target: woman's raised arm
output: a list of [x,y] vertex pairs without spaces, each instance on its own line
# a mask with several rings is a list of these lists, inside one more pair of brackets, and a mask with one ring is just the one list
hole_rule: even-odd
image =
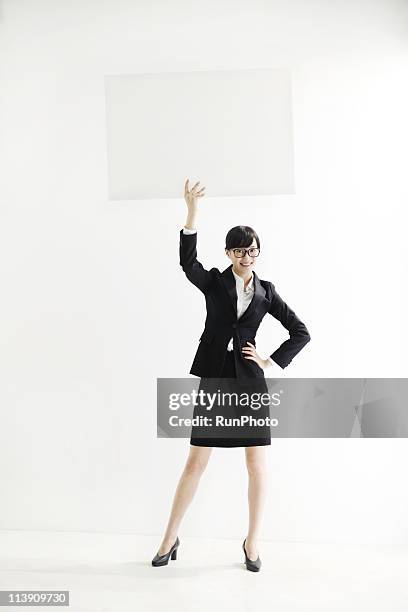
[[205,186],[198,190],[199,180],[189,191],[189,179],[187,179],[185,185],[184,198],[186,202],[188,210],[186,223],[185,225],[186,229],[196,230],[196,222],[198,206],[197,207],[198,199],[204,196]]
[[189,179],[187,179],[185,185],[185,191],[184,196],[188,210],[186,223],[184,227],[180,232],[180,244],[179,248],[180,260],[180,264],[188,279],[204,293],[211,283],[211,275],[209,271],[205,270],[201,263],[197,260],[197,251],[196,247],[197,241],[196,221],[197,215],[197,199],[204,196],[205,187],[198,189],[199,182],[198,181],[190,191],[189,188]]

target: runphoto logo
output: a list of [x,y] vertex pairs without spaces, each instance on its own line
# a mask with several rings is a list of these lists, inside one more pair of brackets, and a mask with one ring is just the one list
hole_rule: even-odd
[[280,406],[280,395],[282,391],[271,394],[267,393],[252,393],[222,392],[218,389],[215,393],[211,393],[207,392],[202,389],[198,391],[194,389],[190,393],[170,393],[168,405],[170,410],[177,410],[182,407],[199,405],[206,408],[206,410],[212,410],[215,404],[218,406],[230,406],[232,405],[244,407],[249,407],[254,410],[258,410],[263,406]]

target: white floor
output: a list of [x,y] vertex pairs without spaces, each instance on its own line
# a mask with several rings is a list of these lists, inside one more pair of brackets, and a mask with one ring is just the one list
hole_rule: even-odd
[[160,611],[164,609],[190,612],[206,610],[228,612],[252,611],[270,609],[276,612],[308,610],[372,612],[390,610],[397,612],[408,611],[408,550],[389,546],[347,546],[260,542],[260,555],[263,565],[259,574],[246,571],[240,540],[207,540],[185,537],[181,534],[177,560],[164,567],[151,567],[151,560],[159,545],[159,537],[127,535],[43,532],[1,531],[0,536],[0,590],[70,590],[70,610],[81,612]]

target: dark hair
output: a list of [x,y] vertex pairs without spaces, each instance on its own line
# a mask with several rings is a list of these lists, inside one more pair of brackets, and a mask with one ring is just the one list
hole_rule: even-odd
[[234,227],[229,230],[226,236],[226,244],[225,249],[228,250],[233,248],[242,247],[249,247],[252,243],[254,238],[255,238],[258,248],[260,248],[260,241],[258,236],[256,232],[249,226],[240,225]]

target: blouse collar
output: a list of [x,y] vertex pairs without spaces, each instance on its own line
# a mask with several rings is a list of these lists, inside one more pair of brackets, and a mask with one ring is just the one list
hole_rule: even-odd
[[240,276],[235,273],[233,269],[232,270],[233,274],[235,278],[236,282],[240,286],[242,290],[249,291],[254,289],[254,277],[253,272],[251,279],[248,284],[246,288],[244,290],[244,279]]

